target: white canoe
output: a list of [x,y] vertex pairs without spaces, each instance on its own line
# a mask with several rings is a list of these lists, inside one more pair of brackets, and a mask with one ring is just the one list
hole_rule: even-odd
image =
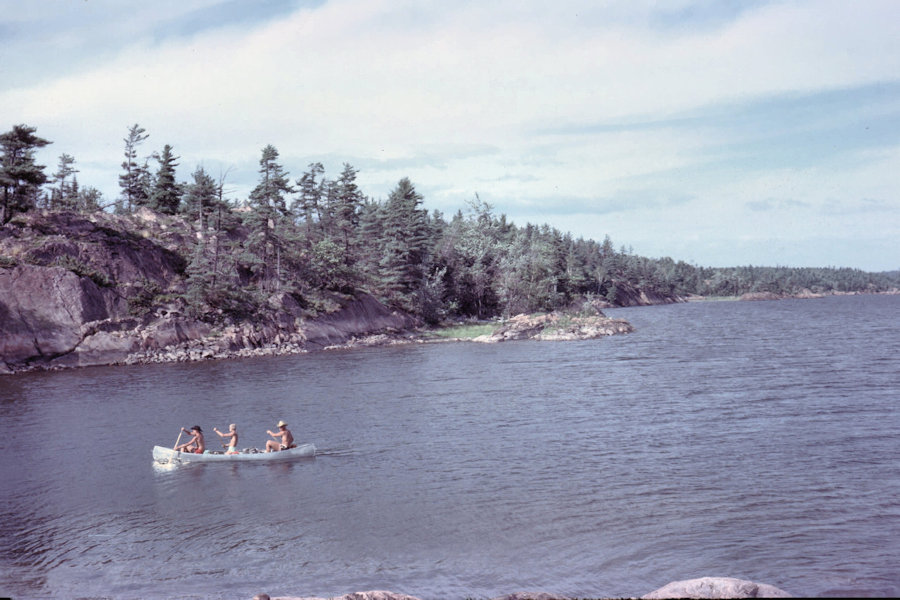
[[315,457],[316,449],[312,443],[306,443],[290,449],[276,452],[243,452],[235,454],[215,453],[206,452],[202,454],[198,454],[176,451],[170,448],[154,446],[153,451],[153,459],[158,462],[165,463],[221,462],[248,461],[265,461],[276,462],[292,460],[299,458]]

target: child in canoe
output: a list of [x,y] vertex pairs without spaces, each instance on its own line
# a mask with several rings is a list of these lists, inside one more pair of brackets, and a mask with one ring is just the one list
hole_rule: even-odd
[[236,428],[236,424],[230,424],[228,433],[223,433],[214,427],[214,431],[222,438],[230,438],[228,442],[225,445],[227,455],[228,454],[238,453],[237,447],[238,441],[238,433]]

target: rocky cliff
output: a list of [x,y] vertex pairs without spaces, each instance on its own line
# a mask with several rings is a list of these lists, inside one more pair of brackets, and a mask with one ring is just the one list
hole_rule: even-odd
[[598,304],[600,308],[626,307],[638,306],[646,306],[678,303],[687,301],[687,299],[678,296],[651,291],[644,290],[640,290],[630,284],[621,281],[617,283],[617,291],[615,304],[600,301]]
[[89,216],[66,213],[33,213],[22,215],[0,229],[0,374],[26,370],[109,364],[184,360],[298,352],[345,343],[356,337],[405,330],[417,325],[411,316],[391,310],[367,294],[328,296],[329,313],[304,309],[296,297],[284,292],[270,296],[267,304],[247,318],[191,318],[181,297],[185,287],[185,247],[189,247],[191,232],[177,217],[163,218],[148,211],[139,211],[135,216],[123,217],[100,213]]

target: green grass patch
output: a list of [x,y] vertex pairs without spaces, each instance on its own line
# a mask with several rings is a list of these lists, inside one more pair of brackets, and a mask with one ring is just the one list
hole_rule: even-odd
[[741,298],[738,296],[705,296],[700,302],[719,302],[736,301]]
[[496,328],[496,324],[490,323],[478,323],[474,324],[458,325],[436,329],[429,332],[432,337],[454,339],[469,339],[484,335],[490,335]]

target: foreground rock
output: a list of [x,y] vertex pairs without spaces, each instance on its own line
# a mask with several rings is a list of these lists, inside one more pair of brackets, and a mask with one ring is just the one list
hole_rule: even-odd
[[[706,577],[697,579],[673,582],[641,597],[645,599],[681,598],[711,599],[734,598],[785,598],[793,596],[775,586],[734,578]],[[266,594],[259,594],[252,600],[420,600],[414,596],[386,591],[368,591],[353,593],[329,598],[284,596],[270,597]],[[545,592],[519,592],[498,597],[492,600],[574,600],[567,597]]]
[[714,599],[725,598],[780,598],[791,597],[791,594],[771,585],[756,583],[750,581],[732,578],[712,577],[673,582],[641,597],[645,599],[686,598]]
[[492,599],[493,600],[572,600],[566,597],[554,594],[543,592],[519,592]]
[[332,597],[327,599],[318,597],[270,597],[266,594],[260,594],[254,597],[254,600],[420,600],[412,596],[386,591],[375,590],[375,591],[356,592],[336,597]]

